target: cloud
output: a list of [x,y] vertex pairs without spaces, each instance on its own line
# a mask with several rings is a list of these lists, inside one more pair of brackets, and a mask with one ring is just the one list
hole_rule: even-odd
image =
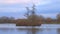
[[26,3],[31,1],[29,0],[0,0],[0,3],[12,4],[17,3]]
[[[47,4],[51,2],[46,0],[44,1],[44,0],[0,0],[0,12],[21,12],[27,8],[24,7],[32,5],[33,3],[36,4],[38,6],[38,5],[44,5],[44,4]],[[23,8],[22,6],[24,6]],[[20,8],[19,7],[20,7]],[[21,8],[22,7],[22,8]]]
[[41,4],[42,5],[50,3],[50,1],[48,0],[0,0],[0,4],[30,4],[35,3],[33,4],[40,5]]
[[0,8],[0,12],[14,12],[14,13],[18,12],[22,12],[23,11],[24,13],[25,9],[26,8]]
[[[26,5],[30,6],[30,4],[34,3],[35,4],[38,6],[40,6],[42,7],[35,8],[39,11],[42,10],[47,11],[48,9],[48,11],[52,9],[56,9],[60,8],[59,5],[60,7],[59,3],[58,5],[54,4],[53,3],[57,1],[58,2],[57,0],[53,1],[54,0],[0,0],[0,4],[4,4],[5,5],[0,5],[0,12],[21,12],[26,9],[25,7],[27,6],[23,6]],[[7,5],[6,6],[6,4],[7,4]],[[47,5],[46,6],[46,4],[47,4]],[[41,6],[41,5],[42,5],[43,6]],[[32,7],[33,6],[31,6],[31,7]],[[23,5],[22,5],[22,4],[23,4]]]

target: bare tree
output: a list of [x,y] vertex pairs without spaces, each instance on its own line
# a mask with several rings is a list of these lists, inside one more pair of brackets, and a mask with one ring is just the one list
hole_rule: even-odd
[[31,26],[35,26],[36,24],[36,26],[40,25],[42,23],[39,24],[39,18],[40,18],[37,14],[36,16],[35,9],[35,5],[33,4],[32,10],[29,10],[28,6],[26,9],[27,9],[27,13],[26,16],[27,14],[27,19],[29,22]]

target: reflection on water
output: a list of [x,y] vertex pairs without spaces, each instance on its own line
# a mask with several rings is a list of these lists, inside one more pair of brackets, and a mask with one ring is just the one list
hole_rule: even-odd
[[58,33],[59,34],[60,34],[60,29],[59,27],[57,31]]
[[1,26],[0,24],[0,33],[3,34],[60,34],[60,24],[43,24],[40,26],[33,27],[27,26],[29,27],[24,26],[20,26],[18,27],[13,24],[12,25],[10,24],[11,25],[5,24],[7,25],[2,24]]
[[60,34],[60,29],[56,29],[52,28],[54,29],[48,29],[50,28],[47,29],[43,28],[45,29],[37,28],[33,28],[23,29],[17,28],[19,29],[14,28],[16,29],[10,28],[0,28],[0,33],[3,34]]
[[27,34],[36,34],[38,30],[39,32],[39,29],[37,28],[30,28],[32,29],[28,30]]
[[14,31],[15,33],[15,29],[11,28],[0,28],[0,33],[3,34],[15,34]]

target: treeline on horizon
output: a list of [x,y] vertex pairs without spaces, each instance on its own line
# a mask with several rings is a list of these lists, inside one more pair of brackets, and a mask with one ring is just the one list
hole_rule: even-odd
[[[45,18],[41,15],[36,17],[36,20],[39,20],[39,23],[44,24],[60,24],[60,14],[57,14],[56,18],[54,18],[54,19],[49,17]],[[29,21],[27,20],[29,19],[15,19],[14,17],[10,17],[2,16],[4,17],[0,17],[0,23],[20,23],[22,25],[23,23],[23,25]],[[33,24],[35,24],[34,22]],[[29,24],[30,23],[28,23],[28,24]],[[37,24],[37,23],[36,22],[36,24]]]

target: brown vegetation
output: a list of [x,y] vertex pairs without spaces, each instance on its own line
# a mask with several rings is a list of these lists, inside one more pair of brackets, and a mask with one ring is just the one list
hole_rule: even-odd
[[[60,17],[58,16],[57,15],[56,19],[53,19],[49,17],[47,18],[42,18],[43,16],[42,17],[40,16],[35,17],[34,21],[33,22],[30,18],[29,20],[27,19],[16,19],[14,18],[12,19],[8,17],[4,16],[2,17],[0,17],[0,23],[15,23],[20,26],[32,26],[33,25],[34,26],[44,24],[60,24]],[[39,18],[38,19],[38,17],[39,17]],[[31,21],[32,21],[32,22],[31,23]]]

